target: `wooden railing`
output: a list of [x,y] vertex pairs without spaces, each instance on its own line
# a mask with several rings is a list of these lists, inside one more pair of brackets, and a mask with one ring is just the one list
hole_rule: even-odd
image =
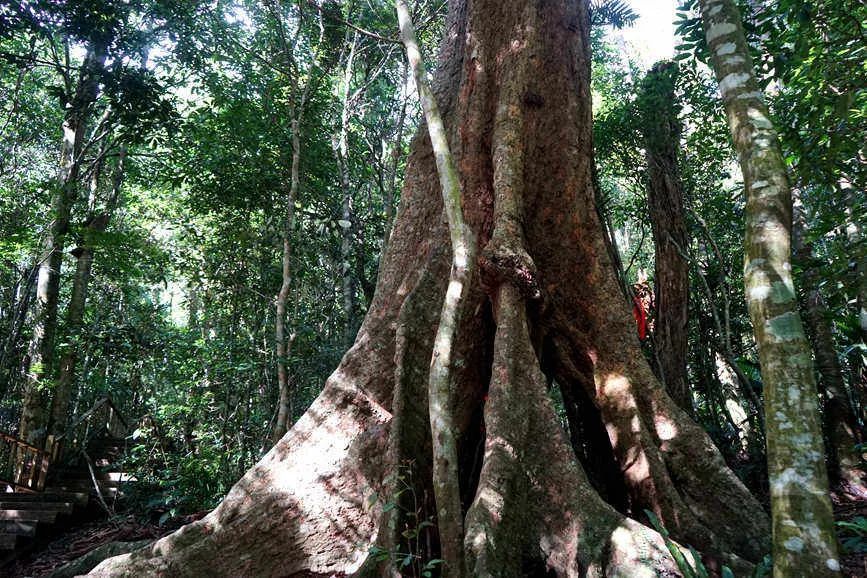
[[49,453],[16,437],[0,432],[0,463],[2,467],[0,474],[0,485],[2,490],[10,489],[17,492],[40,492],[44,487],[45,481],[51,460]]
[[105,397],[96,402],[93,407],[75,420],[65,432],[57,436],[49,435],[46,440],[45,449],[41,449],[14,436],[0,432],[0,492],[7,490],[29,492],[39,492],[43,490],[50,465],[56,463],[67,456],[76,455],[85,450],[89,441],[99,437],[124,438],[128,432],[128,425],[109,397]]

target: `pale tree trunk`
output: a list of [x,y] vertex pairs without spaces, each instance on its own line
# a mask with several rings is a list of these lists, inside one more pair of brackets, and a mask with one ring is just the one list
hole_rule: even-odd
[[693,411],[692,397],[686,373],[689,299],[689,263],[685,253],[688,249],[688,237],[684,217],[683,189],[677,159],[680,131],[674,92],[677,75],[677,65],[672,62],[662,62],[655,65],[645,79],[642,97],[644,118],[642,123],[648,169],[648,204],[653,232],[655,252],[655,289],[656,319],[653,337],[654,349],[657,356],[660,376],[672,398],[689,414]]
[[[434,149],[425,129],[414,140],[397,220],[370,307],[355,342],[310,409],[208,516],[142,550],[103,562],[92,575],[265,576],[396,575],[404,559],[410,574],[455,545],[452,534],[440,541],[435,493],[434,456],[434,437],[442,432],[436,411],[450,412],[456,445],[464,560],[470,576],[676,576],[679,572],[661,536],[642,523],[645,508],[655,512],[676,539],[702,550],[709,564],[727,560],[743,572],[769,550],[769,522],[760,505],[730,471],[708,436],[671,400],[643,357],[630,312],[620,293],[594,202],[589,79],[589,19],[586,1],[467,0],[451,3],[433,89],[459,175],[462,216],[477,242],[479,271],[459,293],[448,371],[450,408],[437,407],[442,392],[430,388],[432,355],[451,319],[443,298],[456,292],[451,239]],[[585,422],[618,485],[594,487],[592,479],[602,479],[593,460],[581,460],[558,420],[547,388],[550,381],[585,403],[573,418]]]
[[403,137],[409,97],[407,93],[408,67],[404,64],[400,78],[400,91],[398,120],[391,150],[383,138],[382,147],[383,156],[382,161],[383,167],[388,167],[387,177],[383,191],[384,225],[382,244],[382,254],[386,253],[394,222],[395,206],[395,195],[397,188],[397,179],[399,163],[403,153]]
[[292,384],[290,382],[288,363],[293,336],[287,336],[286,327],[287,306],[292,286],[292,236],[295,226],[295,203],[300,185],[300,174],[301,146],[300,129],[312,81],[308,80],[301,93],[299,102],[294,109],[291,124],[292,138],[292,153],[290,167],[290,185],[286,195],[286,210],[282,236],[282,258],[281,262],[282,282],[276,299],[275,332],[279,397],[277,418],[271,438],[275,443],[287,432],[293,416]]
[[341,260],[340,267],[344,316],[344,342],[347,348],[352,345],[355,335],[355,296],[356,290],[352,264],[354,225],[353,198],[350,180],[348,153],[349,155],[348,137],[351,109],[350,95],[358,97],[350,92],[359,33],[353,32],[349,47],[341,80],[336,87],[340,104],[340,117],[337,132],[332,139],[332,147],[337,163],[342,202],[341,219],[339,223],[341,236]]
[[277,443],[290,427],[294,414],[292,387],[290,380],[288,360],[294,335],[287,335],[287,307],[292,287],[292,238],[295,227],[295,204],[300,186],[301,139],[300,132],[309,97],[315,78],[313,71],[309,71],[303,86],[298,84],[296,65],[293,52],[297,38],[290,43],[286,36],[278,3],[269,1],[268,9],[279,32],[277,51],[279,58],[285,69],[284,74],[290,74],[289,108],[292,151],[289,169],[290,175],[289,189],[285,191],[285,212],[282,230],[281,286],[275,300],[275,348],[278,383],[278,397],[277,416],[272,432],[272,442]]
[[428,388],[429,415],[433,454],[432,480],[436,506],[438,530],[446,574],[458,578],[465,574],[463,550],[463,525],[458,467],[458,451],[455,427],[453,390],[455,383],[453,364],[457,361],[456,350],[457,333],[462,316],[466,314],[467,297],[476,267],[476,241],[474,233],[466,224],[463,214],[463,199],[460,180],[436,99],[425,77],[425,68],[417,42],[408,7],[403,0],[395,0],[401,35],[424,114],[439,178],[444,210],[447,217],[452,254],[451,272],[434,341]]
[[837,576],[840,569],[833,526],[833,513],[829,496],[816,386],[810,348],[800,319],[791,271],[792,196],[778,140],[755,76],[739,13],[733,0],[700,0],[705,33],[743,174],[746,193],[745,293],[759,350],[765,392],[765,415],[773,531],[774,575],[778,577],[799,576]]
[[54,343],[57,326],[57,316],[61,267],[72,207],[77,198],[81,165],[81,154],[87,121],[92,106],[98,95],[99,79],[106,57],[106,47],[91,43],[88,48],[75,90],[65,111],[58,178],[52,195],[50,216],[51,220],[46,233],[43,252],[40,258],[36,299],[31,309],[33,328],[29,348],[29,370],[25,388],[18,437],[37,445],[41,444],[47,431],[49,417],[48,394],[55,361]]
[[278,404],[277,417],[272,434],[272,440],[275,444],[286,432],[293,414],[292,395],[288,365],[291,343],[286,334],[287,305],[292,285],[292,235],[294,230],[295,216],[294,206],[299,183],[298,168],[301,150],[299,133],[300,123],[296,116],[291,122],[292,138],[292,152],[290,186],[285,197],[286,209],[282,230],[281,285],[275,301],[275,348],[278,383]]
[[[117,205],[122,185],[126,149],[122,146],[118,153],[117,165],[114,170],[111,187],[104,209],[100,214],[91,214],[83,232],[83,243],[72,252],[77,258],[71,297],[66,312],[66,342],[60,356],[59,371],[51,402],[51,410],[50,433],[58,435],[64,432],[66,427],[70,400],[74,391],[78,356],[82,343],[82,327],[95,250],[94,237],[105,231]],[[94,190],[98,187],[99,171],[98,165],[94,170]]]

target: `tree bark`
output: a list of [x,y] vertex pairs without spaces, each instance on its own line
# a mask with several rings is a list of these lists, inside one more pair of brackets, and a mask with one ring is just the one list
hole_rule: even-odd
[[342,77],[336,88],[340,104],[340,116],[336,134],[332,137],[332,147],[338,166],[338,173],[342,203],[342,211],[340,223],[341,245],[340,250],[341,260],[340,267],[344,316],[344,342],[347,348],[352,345],[355,335],[356,321],[355,317],[356,287],[352,263],[354,225],[353,198],[350,181],[348,136],[351,111],[350,97],[354,63],[359,33],[353,32],[349,45]]
[[408,67],[404,65],[400,74],[399,108],[398,118],[392,147],[390,152],[384,138],[382,145],[382,165],[387,168],[387,175],[383,192],[384,228],[382,242],[382,254],[385,254],[391,234],[394,220],[398,170],[400,160],[403,154],[403,141],[404,127],[407,115],[408,97],[406,86],[408,77]]
[[47,382],[53,374],[55,358],[54,343],[57,326],[57,316],[60,285],[60,273],[72,207],[77,197],[81,167],[81,154],[88,116],[98,95],[99,81],[106,57],[106,47],[92,42],[88,47],[75,90],[66,106],[62,128],[63,132],[60,153],[60,163],[57,181],[51,200],[50,221],[46,235],[37,278],[37,297],[31,308],[33,327],[29,348],[29,367],[19,425],[19,437],[35,445],[41,445],[47,432],[49,416],[48,397],[49,386]]
[[[302,86],[298,85],[298,77],[290,78],[289,110],[292,152],[289,169],[289,186],[285,193],[285,211],[282,230],[281,285],[275,301],[275,353],[277,366],[278,388],[278,399],[277,416],[272,433],[272,440],[275,444],[288,430],[294,417],[293,398],[288,363],[293,338],[286,335],[287,313],[287,306],[292,286],[292,238],[295,227],[295,204],[300,186],[301,139],[300,133],[307,103],[314,80],[314,76],[311,72]],[[278,31],[279,46],[277,52],[288,70],[293,69],[293,52],[295,41],[290,44],[286,38],[280,13],[275,2],[267,5]]]
[[[275,349],[278,383],[278,412],[272,435],[272,439],[275,444],[286,432],[293,417],[292,396],[288,365],[291,343],[286,334],[287,305],[292,285],[292,237],[295,225],[295,200],[300,182],[298,166],[300,162],[301,149],[300,132],[300,113],[291,120],[292,142],[292,154],[290,168],[290,185],[285,197],[286,208],[282,231],[281,284],[275,303]],[[303,101],[300,107],[303,111]]]
[[[669,397],[642,356],[630,311],[620,293],[594,202],[589,77],[589,21],[586,1],[469,0],[452,2],[433,88],[457,166],[464,220],[477,241],[479,272],[464,291],[451,354],[451,409],[457,445],[464,555],[469,575],[676,576],[679,572],[660,535],[638,521],[646,508],[655,512],[677,540],[698,547],[710,562],[728,561],[742,569],[768,551],[769,521],[760,506],[726,466],[711,440]],[[238,575],[293,576],[400,574],[402,559],[440,559],[441,545],[429,503],[434,487],[429,383],[432,354],[444,318],[442,305],[453,277],[451,244],[434,150],[424,130],[413,143],[398,215],[371,306],[354,343],[312,407],[207,517],[137,552],[103,562],[92,575]],[[547,388],[549,380],[581,392],[589,401],[585,418],[607,434],[607,448],[626,493],[620,512],[598,495],[579,460],[557,418]],[[406,476],[412,472],[411,491],[395,495],[393,480]]]
[[829,444],[828,452],[829,474],[830,481],[845,493],[852,493],[854,498],[867,496],[864,486],[864,473],[861,466],[861,455],[854,447],[862,441],[859,425],[848,395],[841,365],[835,348],[830,316],[820,288],[821,273],[810,244],[804,240],[806,222],[801,214],[795,217],[793,241],[795,258],[800,262],[805,290],[802,299],[802,309],[811,340],[824,400],[823,409],[823,428]]
[[847,238],[854,275],[855,313],[858,320],[858,328],[848,358],[851,389],[858,395],[862,419],[864,405],[867,401],[867,243],[864,238],[863,225],[863,208],[859,202],[858,189],[852,185],[848,178],[841,178],[839,182],[839,191],[845,200],[847,217]]
[[818,398],[810,349],[798,312],[796,295],[791,273],[792,196],[777,136],[756,79],[739,12],[733,0],[700,0],[705,33],[743,175],[747,198],[746,213],[745,292],[759,351],[765,391],[765,409],[773,530],[774,575],[778,577],[811,575],[818,576],[838,576],[840,571],[819,418]]
[[[65,431],[67,423],[69,403],[74,391],[78,353],[82,344],[82,328],[87,297],[95,251],[94,237],[105,231],[117,205],[123,181],[126,148],[121,146],[112,178],[111,189],[103,211],[99,214],[91,214],[83,232],[83,243],[72,252],[76,257],[76,269],[73,280],[72,292],[66,313],[66,342],[61,351],[58,375],[51,400],[50,433],[58,435]],[[99,167],[94,167],[94,188],[98,187]]]
[[643,128],[648,169],[648,203],[654,239],[656,319],[654,330],[654,349],[658,357],[659,374],[672,398],[688,413],[693,413],[692,395],[689,386],[686,371],[689,299],[689,262],[684,253],[688,248],[688,237],[684,217],[683,189],[677,158],[679,147],[680,129],[674,90],[677,76],[677,64],[672,62],[660,62],[654,66],[645,79],[642,100],[644,117]]

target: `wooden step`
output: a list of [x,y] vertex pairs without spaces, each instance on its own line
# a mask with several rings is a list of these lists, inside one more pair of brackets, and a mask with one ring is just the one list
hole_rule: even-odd
[[34,521],[44,523],[53,524],[56,520],[58,514],[58,510],[48,509],[0,509],[0,520]]
[[17,535],[12,533],[0,533],[0,551],[7,551],[14,550],[17,543]]
[[38,522],[34,521],[8,520],[0,520],[0,533],[13,534],[31,537],[35,535]]
[[89,492],[75,491],[74,492],[66,491],[57,492],[53,491],[46,491],[45,493],[37,494],[11,493],[4,493],[0,494],[0,499],[4,502],[17,502],[40,503],[49,501],[66,502],[71,502],[79,505],[86,506],[89,500]]
[[6,501],[0,496],[0,509],[17,510],[50,510],[65,514],[71,514],[76,503],[69,501]]

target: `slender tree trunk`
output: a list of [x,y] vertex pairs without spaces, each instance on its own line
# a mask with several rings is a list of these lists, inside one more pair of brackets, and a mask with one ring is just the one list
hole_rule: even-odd
[[655,65],[646,77],[642,99],[644,110],[643,128],[648,169],[648,200],[655,247],[655,282],[656,320],[654,330],[654,349],[658,357],[659,373],[671,397],[688,413],[693,413],[692,397],[686,373],[689,300],[689,262],[684,253],[688,248],[688,238],[684,217],[683,189],[677,158],[679,147],[680,128],[674,91],[677,77],[677,65],[672,62],[662,62]]
[[457,331],[466,312],[467,297],[476,269],[476,241],[474,232],[466,225],[462,207],[464,203],[459,176],[436,99],[425,77],[425,68],[417,42],[408,7],[403,0],[395,0],[400,30],[400,34],[424,113],[438,173],[444,209],[447,218],[452,251],[451,273],[434,342],[428,385],[429,414],[433,452],[432,474],[437,516],[438,530],[446,574],[459,578],[465,574],[463,546],[463,519],[458,468],[458,453],[453,394],[455,382],[453,365],[456,361]]
[[[448,368],[451,408],[436,407],[441,393],[431,386],[431,359],[451,321],[444,297],[457,293],[451,237],[435,151],[426,130],[413,143],[398,215],[371,305],[355,341],[311,408],[208,516],[138,552],[102,562],[93,575],[267,575],[397,574],[406,555],[423,565],[455,545],[440,516],[428,507],[437,479],[434,460],[445,456],[432,439],[450,428],[436,423],[440,409],[451,413],[456,449],[464,559],[468,574],[483,576],[676,576],[679,571],[660,535],[641,523],[644,508],[654,511],[676,539],[700,549],[711,563],[727,560],[743,573],[768,550],[769,522],[761,507],[727,467],[708,435],[671,400],[643,358],[630,311],[619,290],[594,202],[589,69],[589,21],[587,1],[468,0],[451,2],[433,90],[455,161],[462,196],[461,213],[478,246],[477,275],[461,290]],[[590,399],[583,417],[591,431],[600,431],[621,492],[610,504],[596,491],[561,425],[546,386],[550,381]],[[392,491],[400,478],[407,482],[399,496]]]
[[383,156],[383,166],[388,166],[388,174],[383,193],[383,203],[385,219],[381,253],[385,254],[391,234],[394,222],[395,206],[395,199],[397,188],[397,179],[399,163],[403,153],[403,137],[408,101],[407,87],[408,73],[408,68],[405,63],[401,68],[400,85],[400,100],[397,126],[390,153],[390,159],[386,160],[386,153],[389,149],[384,139],[382,144]]
[[351,345],[355,337],[356,321],[355,311],[356,307],[356,287],[352,262],[354,227],[353,198],[350,180],[348,153],[349,155],[348,138],[352,102],[350,103],[351,86],[358,36],[358,32],[353,32],[341,81],[337,88],[341,105],[338,129],[332,140],[332,148],[338,164],[338,172],[342,201],[342,213],[340,222],[341,240],[341,262],[340,266],[344,317],[344,343],[347,348]]
[[291,121],[292,139],[292,157],[290,170],[291,174],[290,186],[285,198],[286,210],[282,233],[281,285],[275,303],[275,348],[278,383],[278,405],[277,418],[273,429],[272,440],[275,444],[286,433],[293,415],[292,396],[288,365],[291,343],[287,338],[286,331],[287,306],[292,284],[292,236],[294,229],[295,215],[294,206],[299,183],[298,163],[300,162],[300,137],[298,133],[300,126],[299,118],[295,117]]
[[856,347],[852,347],[848,356],[850,383],[853,392],[857,394],[861,410],[860,414],[863,420],[864,403],[867,403],[867,242],[864,237],[863,226],[863,216],[864,212],[859,191],[846,177],[839,181],[839,190],[845,201],[847,217],[847,237],[851,260],[854,264],[854,275],[855,311],[858,322],[858,330],[853,340]]
[[290,165],[290,185],[286,195],[286,211],[282,236],[282,283],[275,302],[275,334],[279,397],[277,418],[273,431],[272,439],[275,443],[288,431],[294,412],[288,364],[292,338],[286,335],[286,324],[287,306],[292,284],[292,236],[295,226],[295,203],[300,185],[301,140],[300,131],[312,82],[309,78],[300,92],[297,104],[293,107],[291,125],[292,153]]
[[34,297],[34,290],[38,269],[38,264],[34,264],[26,269],[20,281],[12,292],[10,318],[0,354],[0,399],[4,398],[13,383],[13,364],[17,364],[20,360],[19,340]]
[[729,121],[733,141],[739,155],[747,195],[746,218],[745,286],[748,305],[759,350],[765,390],[765,408],[773,530],[774,576],[778,577],[801,576],[838,576],[840,568],[838,558],[819,417],[818,398],[810,349],[798,312],[796,295],[791,273],[792,196],[778,140],[755,76],[739,13],[733,0],[700,0],[706,37]]
[[54,342],[57,326],[57,315],[60,284],[60,273],[72,206],[77,198],[82,160],[80,156],[91,106],[97,97],[100,76],[106,56],[106,47],[91,43],[88,48],[76,88],[65,111],[60,156],[60,166],[56,186],[52,195],[50,216],[51,220],[46,235],[37,278],[37,297],[31,309],[33,329],[29,347],[29,368],[19,426],[19,437],[33,444],[41,444],[47,431],[49,417],[48,394],[55,359]]
[[866,496],[861,465],[861,457],[854,447],[861,442],[860,428],[847,391],[842,369],[834,343],[830,317],[820,287],[821,272],[812,251],[812,246],[804,240],[806,224],[803,214],[796,214],[793,238],[794,254],[802,269],[802,278],[805,288],[802,300],[802,308],[811,339],[821,386],[824,396],[823,426],[829,445],[829,474],[831,481],[843,491]]
[[[66,427],[70,400],[74,391],[78,353],[82,344],[82,327],[95,250],[94,237],[105,231],[117,205],[122,185],[126,148],[121,147],[112,179],[111,189],[103,212],[90,217],[83,232],[83,243],[72,252],[77,258],[71,297],[66,314],[67,343],[61,352],[58,378],[52,395],[51,410],[50,432],[56,435],[64,432]],[[99,171],[97,166],[94,170],[94,189],[98,186]]]

